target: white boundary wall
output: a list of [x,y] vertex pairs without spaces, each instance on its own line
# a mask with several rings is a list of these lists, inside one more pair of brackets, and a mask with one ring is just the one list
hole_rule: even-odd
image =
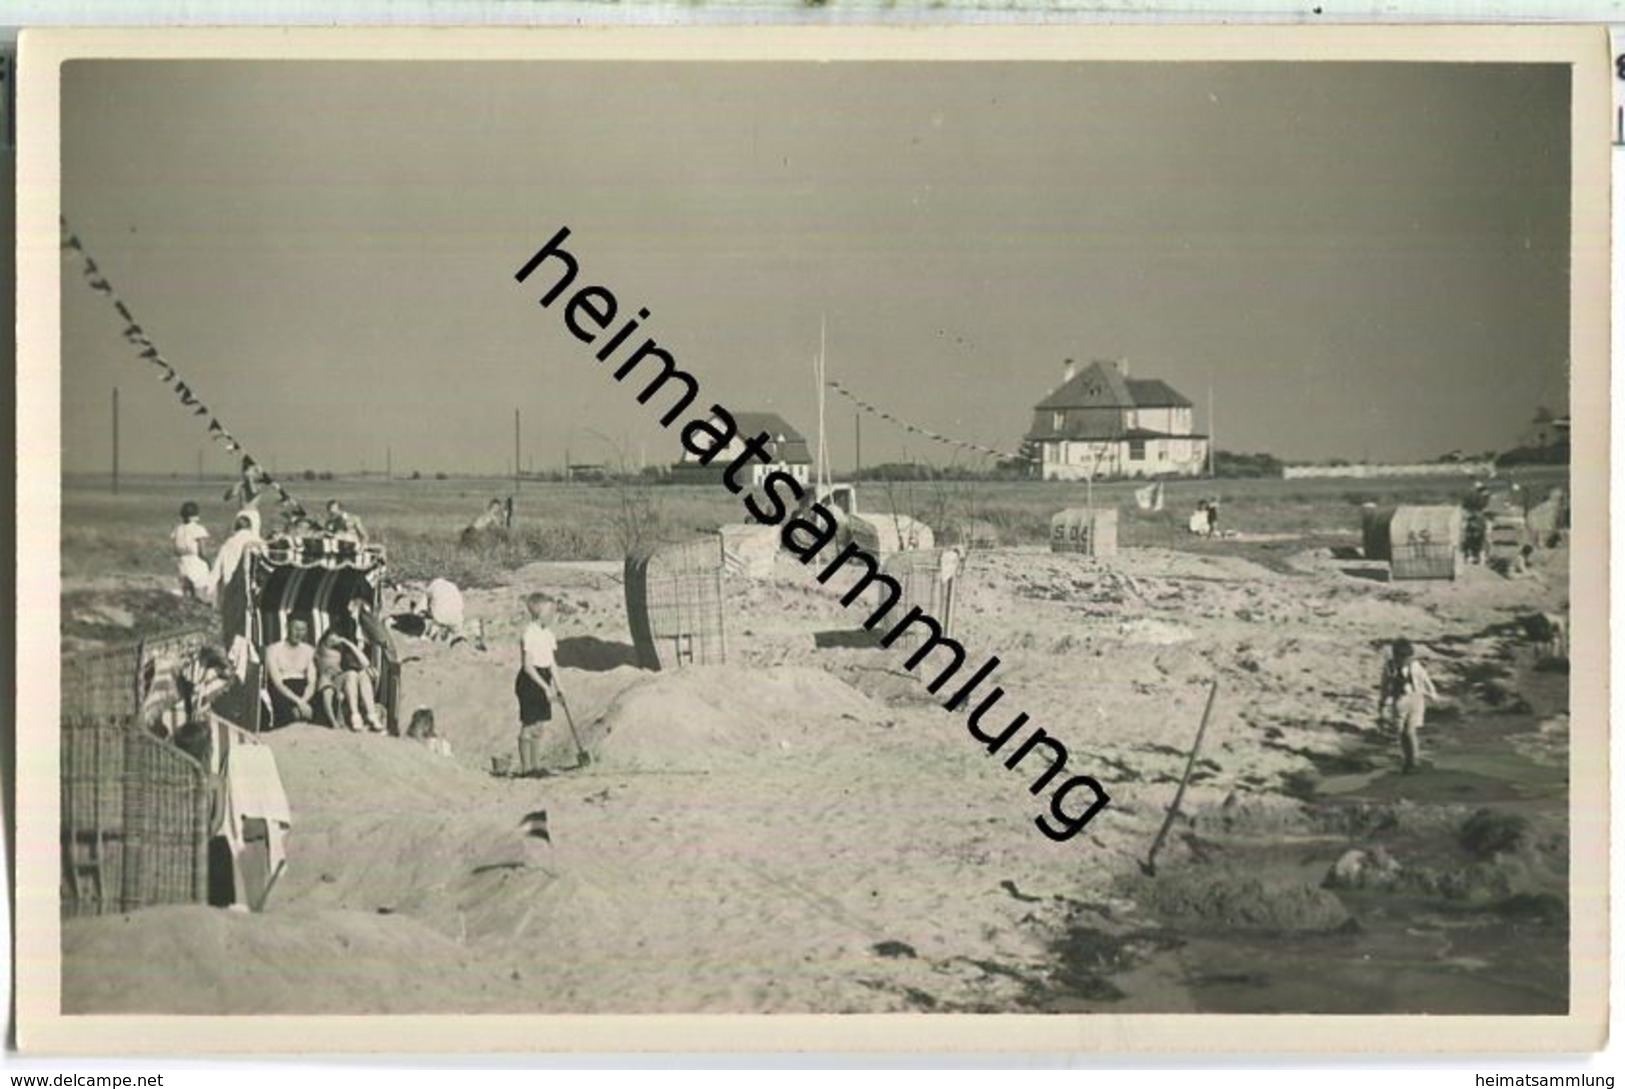
[[1288,466],[1283,468],[1283,479],[1334,478],[1364,479],[1394,477],[1462,476],[1463,477],[1494,476],[1494,464],[1488,461],[1397,465],[1367,464],[1340,466]]

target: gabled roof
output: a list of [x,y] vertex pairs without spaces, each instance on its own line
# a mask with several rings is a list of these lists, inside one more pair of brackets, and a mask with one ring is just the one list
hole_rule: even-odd
[[1035,405],[1036,409],[1099,408],[1132,408],[1137,406],[1115,362],[1096,360]]
[[772,450],[781,463],[812,463],[807,440],[779,415],[772,412],[734,412],[733,416],[741,439],[747,439],[765,431],[773,440]]
[[1156,379],[1131,379],[1126,382],[1136,407],[1143,408],[1193,407],[1193,403],[1162,380]]
[[1117,362],[1096,360],[1034,406],[1039,410],[1086,408],[1142,408],[1193,407],[1193,403],[1160,379],[1124,379]]

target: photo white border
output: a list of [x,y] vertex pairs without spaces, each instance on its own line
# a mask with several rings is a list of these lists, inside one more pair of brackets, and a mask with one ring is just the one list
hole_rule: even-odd
[[[31,30],[22,32],[17,96],[18,486],[18,608],[17,694],[16,1011],[19,1048],[30,1054],[188,1054],[797,1051],[1268,1053],[1586,1052],[1605,1043],[1609,975],[1608,742],[1609,159],[1611,63],[1603,27],[1506,26],[1480,27],[931,26],[903,27],[479,29]],[[821,61],[882,60],[1547,62],[1573,68],[1571,282],[1573,463],[1571,815],[1571,1009],[1567,1017],[1474,1017],[1267,1015],[1041,1015],[277,1016],[63,1016],[60,1012],[59,844],[60,378],[60,65],[69,59],[128,59]]]

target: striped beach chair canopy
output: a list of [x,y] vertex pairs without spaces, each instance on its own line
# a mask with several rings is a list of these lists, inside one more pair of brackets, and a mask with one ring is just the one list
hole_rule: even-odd
[[360,546],[354,541],[330,535],[275,539],[250,561],[248,586],[255,602],[258,623],[257,642],[263,646],[283,639],[289,620],[300,617],[310,624],[312,642],[318,640],[333,624],[344,617],[347,604],[357,593],[366,596],[375,611],[380,609],[386,558],[381,546]]

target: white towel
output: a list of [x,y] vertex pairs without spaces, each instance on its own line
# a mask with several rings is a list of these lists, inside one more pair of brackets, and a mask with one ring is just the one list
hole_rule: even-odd
[[233,810],[238,818],[255,817],[286,825],[291,824],[291,812],[271,749],[243,735],[235,738],[227,769],[228,785],[231,794]]

